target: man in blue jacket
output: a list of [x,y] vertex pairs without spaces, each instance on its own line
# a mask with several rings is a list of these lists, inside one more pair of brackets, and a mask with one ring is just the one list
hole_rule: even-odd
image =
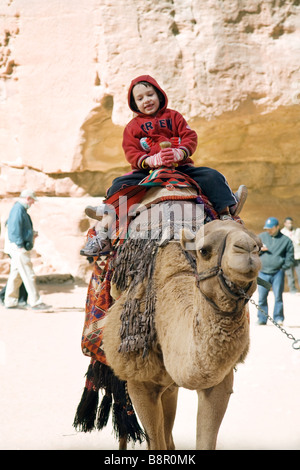
[[[282,296],[284,287],[284,271],[293,265],[294,253],[294,249],[293,244],[289,238],[281,233],[279,229],[279,221],[274,217],[269,217],[266,221],[264,227],[265,231],[259,235],[263,245],[261,249],[261,256],[262,268],[259,277],[271,284],[273,290],[275,301],[273,315],[273,319],[279,324],[283,324],[284,318],[283,300]],[[269,290],[259,284],[258,288],[259,300],[258,305],[268,315],[268,306],[267,299]],[[267,324],[267,317],[258,310],[258,324],[263,325]]]
[[36,234],[33,230],[32,221],[27,211],[37,199],[34,192],[30,190],[24,190],[20,195],[19,200],[15,203],[10,212],[7,224],[9,245],[8,252],[11,258],[10,272],[6,287],[4,303],[6,308],[15,308],[18,306],[19,294],[19,289],[23,281],[23,283],[28,294],[28,304],[35,310],[43,310],[50,307],[43,303],[41,299],[36,285],[34,272],[30,256],[30,250],[32,250]]

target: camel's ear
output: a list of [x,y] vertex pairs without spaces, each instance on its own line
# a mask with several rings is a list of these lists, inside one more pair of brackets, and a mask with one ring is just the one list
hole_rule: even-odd
[[195,252],[196,250],[196,243],[195,245],[196,239],[195,234],[190,231],[189,229],[185,228],[183,229],[182,230],[180,236],[180,241],[181,245],[184,250],[189,251]]

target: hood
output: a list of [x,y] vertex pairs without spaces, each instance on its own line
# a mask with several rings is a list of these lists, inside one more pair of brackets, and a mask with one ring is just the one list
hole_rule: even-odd
[[132,94],[132,90],[133,88],[138,82],[145,81],[149,83],[156,88],[157,91],[160,98],[161,104],[159,109],[162,111],[163,110],[167,107],[168,101],[167,95],[154,78],[149,75],[142,75],[132,80],[128,92],[128,103],[129,107],[134,113],[142,114],[142,113],[136,109]]

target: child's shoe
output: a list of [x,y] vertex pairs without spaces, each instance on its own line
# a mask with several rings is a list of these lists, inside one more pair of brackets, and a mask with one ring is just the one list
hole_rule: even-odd
[[85,214],[89,217],[93,219],[101,221],[103,217],[105,214],[109,214],[114,215],[115,213],[114,209],[109,205],[107,205],[104,203],[98,206],[87,206],[85,209]]
[[229,213],[225,214],[227,213],[219,215],[220,220],[233,220],[230,214]]
[[103,217],[104,213],[104,209],[103,205],[99,205],[101,206],[94,206],[96,207],[91,206],[87,206],[85,209],[85,214],[89,217],[93,219],[101,221]]
[[241,184],[238,190],[235,194],[236,200],[237,198],[237,203],[229,208],[230,210],[231,215],[236,216],[240,213],[247,198],[248,192],[248,190],[246,186]]
[[99,234],[96,234],[96,235],[88,239],[88,240],[85,246],[81,251],[80,249],[80,255],[90,257],[98,256],[108,254],[112,249],[112,247],[109,238],[108,239],[106,235],[105,238]]

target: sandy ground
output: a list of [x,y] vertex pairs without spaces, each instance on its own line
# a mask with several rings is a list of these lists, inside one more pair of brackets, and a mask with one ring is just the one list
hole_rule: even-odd
[[[0,305],[0,448],[7,450],[55,449],[68,450],[116,450],[118,445],[113,435],[111,423],[102,432],[77,433],[72,426],[74,416],[84,385],[84,377],[90,360],[81,353],[80,340],[83,324],[86,287],[66,283],[57,285],[40,285],[44,301],[55,306],[52,313],[34,312],[30,310],[8,310]],[[256,309],[251,304],[251,348],[245,364],[239,366],[235,374],[234,393],[231,397],[219,434],[217,450],[300,450],[300,351],[292,348],[292,340],[271,324],[264,326],[256,326]],[[180,389],[178,409],[174,430],[174,439],[178,450],[195,449],[197,393]],[[284,298],[286,320],[284,328],[296,338],[300,338],[300,295],[285,293]],[[143,444],[134,446],[136,450],[146,449]],[[273,298],[272,292],[269,297],[272,306]],[[258,300],[255,292],[253,299]]]

